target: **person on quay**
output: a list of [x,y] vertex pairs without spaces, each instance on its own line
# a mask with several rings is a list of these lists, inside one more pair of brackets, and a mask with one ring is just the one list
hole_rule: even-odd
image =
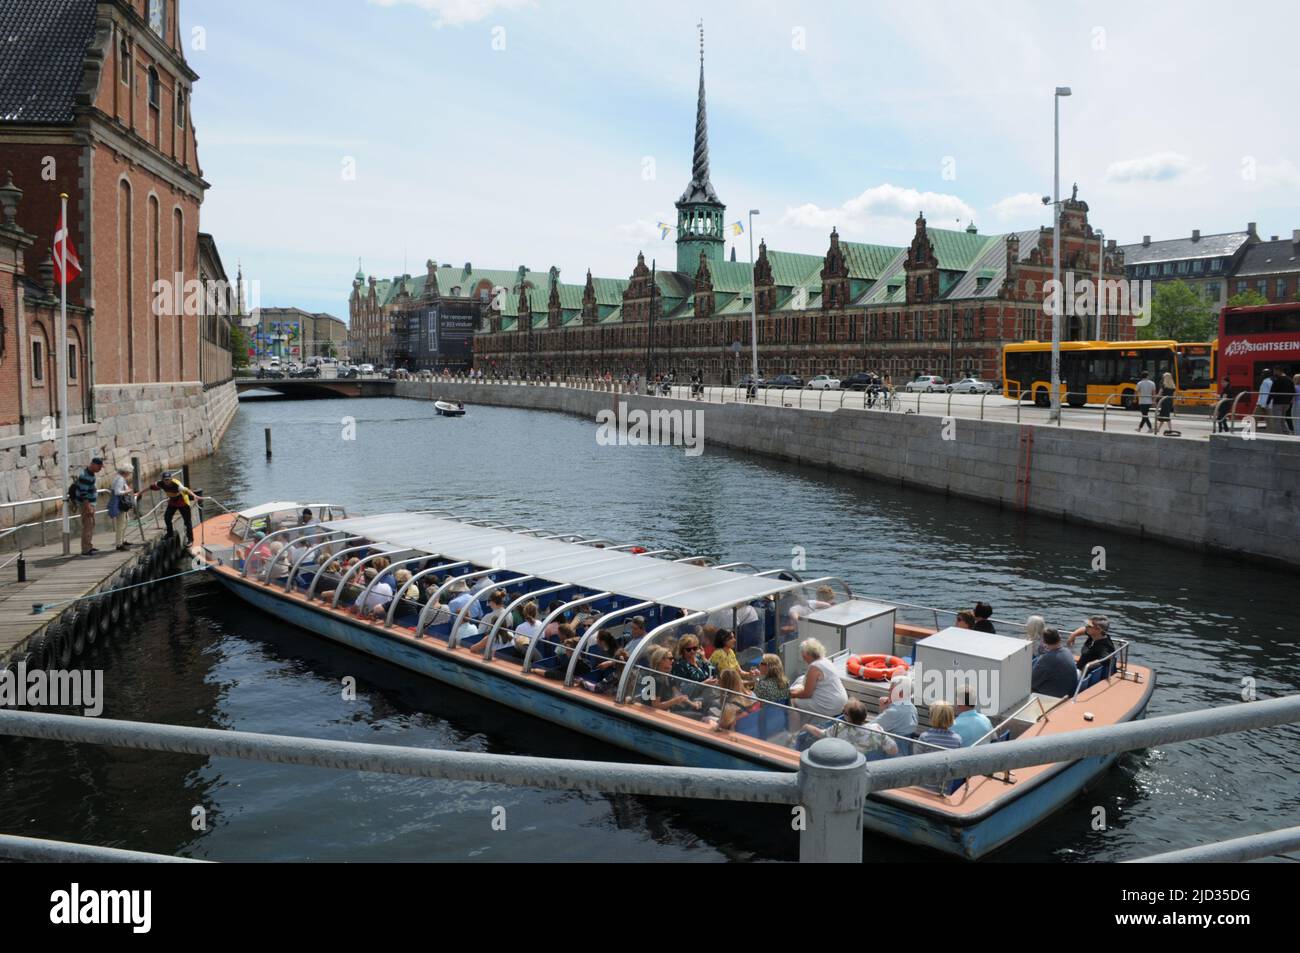
[[1145,429],[1151,432],[1152,428],[1150,413],[1157,387],[1150,377],[1149,372],[1144,370],[1140,374],[1136,386],[1136,391],[1139,409],[1141,413],[1141,419],[1136,430],[1140,432]]
[[1280,434],[1294,434],[1292,415],[1292,409],[1296,394],[1296,386],[1292,377],[1279,367],[1275,371],[1273,385],[1270,392],[1270,410],[1271,420],[1276,422],[1276,432]]
[[1258,396],[1254,416],[1257,429],[1266,421],[1270,414],[1271,394],[1274,379],[1272,369],[1266,368],[1262,371],[1258,392]]
[[1172,416],[1176,389],[1173,374],[1167,371],[1163,374],[1161,382],[1154,435],[1159,435],[1164,430],[1168,436],[1172,431]]
[[134,472],[130,466],[122,466],[117,468],[116,474],[111,484],[110,496],[107,508],[109,517],[114,527],[115,547],[116,551],[126,551],[131,545],[126,539],[129,515],[135,504],[135,495],[127,478]]
[[1216,427],[1217,432],[1225,433],[1230,431],[1229,414],[1233,403],[1231,394],[1230,379],[1225,377],[1221,380],[1218,395],[1218,400],[1215,411]]
[[95,457],[76,479],[70,489],[70,501],[76,508],[81,518],[81,555],[86,556],[93,555],[99,552],[93,545],[93,537],[95,526],[95,504],[97,497],[96,479],[104,464],[101,458]]
[[172,535],[174,518],[179,514],[185,527],[187,546],[193,544],[193,526],[190,506],[201,498],[173,476],[165,475],[162,479],[150,485],[147,490],[163,492],[167,498],[165,513],[166,535]]

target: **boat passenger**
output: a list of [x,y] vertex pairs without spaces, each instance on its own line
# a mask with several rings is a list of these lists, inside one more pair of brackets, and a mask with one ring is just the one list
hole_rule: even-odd
[[701,658],[699,642],[696,636],[687,634],[677,642],[674,653],[674,660],[671,670],[675,677],[688,681],[709,684],[716,684],[717,680],[708,663]]
[[711,658],[716,648],[716,636],[722,627],[709,623],[702,626],[697,634],[700,642],[702,656],[705,658]]
[[1090,663],[1113,653],[1116,649],[1109,636],[1109,622],[1108,617],[1100,615],[1091,617],[1084,624],[1070,634],[1067,645],[1071,646],[1078,637],[1085,636],[1086,640],[1076,667],[1081,671]]
[[638,699],[656,709],[666,711],[682,708],[692,712],[698,712],[702,706],[701,701],[693,700],[680,689],[675,681],[669,677],[673,664],[673,655],[666,647],[656,645],[649,648],[649,668],[654,674],[639,680],[636,690]]
[[865,756],[877,753],[892,757],[898,753],[898,744],[876,724],[867,724],[868,709],[862,701],[855,699],[846,704],[843,711],[842,720],[837,720],[828,729],[812,725],[807,726],[805,730],[817,738],[823,737],[838,738],[848,742]]
[[630,630],[628,640],[625,645],[630,657],[635,654],[636,648],[645,637],[647,633],[646,626],[646,619],[639,615],[632,618],[630,622]]
[[1072,695],[1077,685],[1078,673],[1072,653],[1062,641],[1059,632],[1054,628],[1049,627],[1043,631],[1044,652],[1033,661],[1031,684],[1031,690],[1036,693],[1058,697]]
[[1032,642],[1034,646],[1032,654],[1035,659],[1044,651],[1042,636],[1046,626],[1045,619],[1040,615],[1031,615],[1027,618],[1024,631],[1026,639]]
[[[393,596],[393,590],[390,585],[380,580],[378,572],[375,568],[368,566],[364,571],[364,582],[362,586],[362,593],[357,596],[353,606],[358,615],[380,616],[384,615]],[[369,586],[373,582],[376,584],[367,593],[364,586]]]
[[[488,595],[489,609],[478,623],[481,632],[490,633],[497,620],[503,614],[506,597],[505,590],[497,589]],[[501,626],[497,633],[495,640],[495,652],[511,644],[513,639],[507,619]],[[484,638],[469,648],[472,653],[481,655],[485,653],[489,641]]]
[[825,657],[825,648],[818,640],[809,638],[800,643],[801,657],[809,669],[789,688],[792,705],[802,710],[831,717],[838,717],[848,700],[847,693],[843,684],[836,674],[832,665]]
[[717,632],[716,647],[709,659],[709,663],[717,674],[727,670],[734,670],[746,677],[753,679],[758,677],[758,669],[742,670],[736,655],[736,634],[730,630],[724,629]]
[[896,675],[891,679],[889,693],[880,699],[881,712],[874,722],[880,729],[892,735],[909,738],[916,734],[918,726],[918,715],[913,699],[913,682],[909,675]]
[[957,628],[972,630],[976,629],[977,620],[972,610],[961,610],[957,615],[955,624]]
[[782,661],[778,655],[769,653],[762,656],[758,667],[759,677],[754,687],[754,693],[759,699],[784,705],[790,705],[789,682],[785,675]]
[[[564,679],[567,675],[569,655],[576,649],[579,640],[571,624],[567,623],[560,623],[557,634],[560,644],[556,650],[555,656],[557,664],[549,668],[544,669],[542,673],[546,678],[557,679]],[[577,659],[575,670],[575,679],[590,672],[590,667],[586,660],[581,657]]]
[[516,651],[522,652],[527,650],[528,644],[535,638],[542,634],[542,627],[538,618],[538,606],[536,602],[531,600],[523,606],[521,611],[524,619],[515,629],[514,647]]
[[[559,626],[565,622],[562,616],[556,616],[546,625],[543,638],[548,641],[553,642],[559,642],[563,640],[559,636]],[[559,600],[553,600],[548,603],[546,611],[546,617],[551,617],[562,607],[563,603]]]
[[993,730],[992,722],[976,707],[978,701],[976,690],[969,685],[965,685],[958,690],[956,704],[957,716],[951,729],[960,736],[963,747],[969,747]]
[[413,575],[407,568],[396,571],[395,580],[399,592],[401,593],[400,598],[407,600],[419,602],[420,598],[420,593],[418,585],[411,584]]
[[469,606],[465,617],[470,620],[479,620],[482,616],[481,602],[469,591],[467,582],[457,581],[452,586],[450,590],[452,597],[447,604],[447,610],[454,616],[458,615],[463,608]]
[[993,609],[990,605],[984,602],[977,602],[973,610],[976,621],[974,626],[975,630],[992,634],[996,634],[996,630],[991,620]]
[[752,704],[753,695],[745,686],[738,670],[730,668],[719,675],[716,693],[718,697],[710,710],[715,713],[716,723],[715,727],[719,731],[729,731],[734,729],[736,722],[744,710]]
[[[962,746],[961,738],[952,728],[956,717],[953,706],[945,702],[938,702],[930,707],[930,728],[922,732],[918,740],[923,743],[918,754],[929,750],[924,745],[931,745],[949,749],[956,749]],[[923,787],[936,793],[941,793],[952,782],[947,781],[937,784],[928,784]]]

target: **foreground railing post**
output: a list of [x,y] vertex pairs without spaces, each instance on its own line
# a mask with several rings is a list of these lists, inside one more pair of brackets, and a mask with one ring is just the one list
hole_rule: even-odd
[[800,808],[805,813],[795,821],[800,832],[800,862],[860,863],[862,858],[863,814],[867,783],[866,760],[858,750],[844,740],[823,738],[802,753],[800,761]]

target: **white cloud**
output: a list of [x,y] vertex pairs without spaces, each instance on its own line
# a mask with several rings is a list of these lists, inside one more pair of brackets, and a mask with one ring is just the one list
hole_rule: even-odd
[[1275,162],[1267,163],[1259,163],[1256,169],[1258,182],[1266,186],[1300,189],[1300,169],[1290,160],[1284,158]]
[[1192,170],[1194,164],[1187,156],[1176,152],[1162,152],[1151,155],[1113,162],[1107,168],[1104,179],[1108,182],[1116,183],[1169,181],[1179,178]]
[[1049,206],[1044,206],[1041,196],[1026,191],[1003,198],[990,206],[990,212],[999,222],[1010,222],[1020,224],[1031,224],[1035,222],[1041,222],[1048,213]]
[[[616,235],[619,243],[643,249],[661,240],[662,232],[655,222],[643,219],[638,219],[632,222],[616,226]],[[675,242],[675,230],[669,232],[666,241]]]
[[511,10],[534,5],[532,0],[369,0],[374,4],[385,7],[410,6],[433,12],[435,16],[434,25],[439,28],[445,25],[457,26],[480,21],[498,11]]
[[833,226],[846,231],[863,232],[895,224],[901,220],[910,220],[923,211],[930,221],[945,224],[950,221],[975,219],[974,209],[958,197],[942,193],[928,192],[883,183],[867,190],[838,206],[827,208],[809,203],[787,209],[780,223],[802,227],[827,229]]

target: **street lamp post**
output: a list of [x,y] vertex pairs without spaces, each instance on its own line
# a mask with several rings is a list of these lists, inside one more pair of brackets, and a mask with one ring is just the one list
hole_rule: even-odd
[[1095,303],[1095,335],[1094,340],[1102,340],[1103,331],[1102,326],[1103,321],[1102,316],[1102,296],[1104,276],[1104,262],[1105,240],[1103,231],[1099,229],[1095,231],[1099,244],[1098,272]]
[[1053,201],[1054,219],[1053,242],[1053,274],[1055,294],[1055,305],[1052,316],[1051,385],[1051,408],[1049,420],[1054,422],[1060,419],[1060,322],[1062,311],[1062,300],[1060,268],[1061,263],[1059,147],[1059,99],[1072,95],[1070,87],[1056,87],[1054,97],[1054,186]]
[[751,278],[751,330],[752,382],[757,382],[759,375],[759,370],[757,344],[757,324],[756,287],[754,273],[755,262],[752,237],[753,233],[752,221],[754,216],[760,214],[759,210],[750,209],[748,214],[749,218],[749,235]]

